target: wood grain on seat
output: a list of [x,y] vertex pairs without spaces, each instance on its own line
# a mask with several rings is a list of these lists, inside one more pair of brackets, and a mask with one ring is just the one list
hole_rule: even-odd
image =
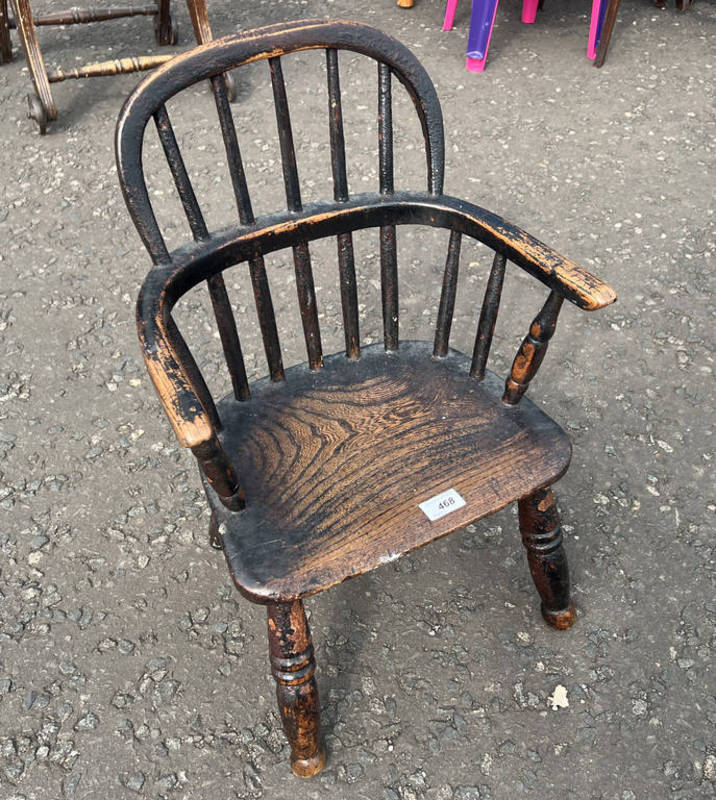
[[[493,512],[560,478],[570,460],[570,444],[563,430],[526,398],[516,407],[502,403],[503,381],[490,372],[482,383],[468,378],[469,358],[451,349],[445,359],[433,359],[431,343],[402,341],[399,352],[386,352],[381,344],[365,347],[358,362],[339,354],[325,358],[325,367],[311,372],[304,364],[287,370],[285,382],[258,381],[251,386],[251,399],[240,403],[230,397],[218,405],[225,429],[223,443],[245,488],[247,507],[243,512],[229,513],[218,499],[212,503],[222,531],[226,556],[237,586],[252,599],[261,602],[300,598],[365,572]],[[467,501],[465,506],[432,523],[417,505],[451,487]]]

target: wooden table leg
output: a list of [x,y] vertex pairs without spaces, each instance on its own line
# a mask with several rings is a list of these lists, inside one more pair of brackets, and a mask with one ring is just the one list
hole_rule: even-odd
[[12,51],[9,28],[9,18],[7,0],[0,0],[0,64],[9,63],[12,59]]
[[600,68],[604,63],[615,22],[620,0],[609,0],[602,28],[595,64],[596,68]]
[[28,95],[29,109],[28,116],[36,121],[42,134],[45,133],[47,121],[56,119],[57,113],[52,97],[46,70],[34,27],[29,0],[11,0],[15,22],[37,95]]

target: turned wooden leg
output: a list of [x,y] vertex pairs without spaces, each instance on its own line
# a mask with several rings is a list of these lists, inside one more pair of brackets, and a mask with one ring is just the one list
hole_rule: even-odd
[[542,601],[542,615],[547,623],[560,630],[566,629],[572,626],[576,620],[576,611],[570,599],[570,590],[567,558],[563,547],[559,516],[555,500],[550,488],[538,490],[530,496],[518,501],[519,523],[523,543],[527,551],[527,557],[532,577]]
[[158,45],[175,45],[178,40],[178,28],[170,8],[170,0],[156,0],[158,6],[158,10],[155,19],[155,39]]
[[10,36],[9,25],[8,0],[0,0],[0,64],[9,63],[12,59],[12,50]]
[[414,0],[397,0],[398,7],[399,6],[405,8],[409,8],[413,7],[414,3]]
[[218,529],[216,518],[213,512],[211,514],[209,528],[209,538],[210,544],[214,549],[223,550],[223,542]]
[[291,746],[291,763],[293,771],[299,777],[308,778],[320,772],[325,763],[326,755],[321,740],[320,705],[317,686],[314,675],[315,665],[311,636],[302,601],[298,600],[290,603],[268,604],[268,629],[271,670],[277,685],[277,699],[284,730]]

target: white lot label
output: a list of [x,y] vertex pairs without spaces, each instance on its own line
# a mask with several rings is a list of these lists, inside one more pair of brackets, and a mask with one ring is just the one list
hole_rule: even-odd
[[430,521],[435,521],[452,512],[466,505],[466,502],[455,489],[449,489],[419,504],[419,508],[423,511]]

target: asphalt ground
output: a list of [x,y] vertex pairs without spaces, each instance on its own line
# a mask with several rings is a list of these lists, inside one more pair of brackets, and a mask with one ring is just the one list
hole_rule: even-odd
[[[517,0],[501,2],[485,74],[464,71],[469,4],[461,4],[452,33],[441,32],[443,3],[421,0],[408,12],[387,0],[361,5],[344,0],[237,3],[209,0],[216,35],[283,20],[321,16],[360,19],[391,33],[413,49],[432,76],[443,106],[447,143],[447,192],[487,207],[514,221],[615,286],[619,303],[593,315],[568,306],[530,395],[571,434],[573,465],[557,487],[579,621],[563,634],[542,623],[511,508],[383,568],[309,600],[328,750],[327,769],[309,783],[292,777],[266,655],[265,614],[235,592],[222,557],[207,544],[208,512],[192,457],[177,445],[145,373],[135,334],[134,301],[149,262],[125,210],[114,171],[113,134],[117,113],[139,76],[62,83],[53,89],[60,116],[43,138],[24,115],[30,80],[13,33],[16,59],[0,68],[0,793],[2,800],[73,798],[330,798],[370,800],[500,800],[520,797],[621,800],[714,798],[716,759],[713,425],[714,111],[716,3],[700,0],[688,11],[658,10],[647,0],[623,0],[607,63],[598,71],[586,59],[588,0],[549,0],[534,26],[521,25]],[[330,196],[326,96],[317,54],[302,54],[284,63],[305,199]],[[234,111],[258,212],[282,205],[275,127],[265,64],[238,73],[239,98]],[[229,223],[234,214],[210,94],[199,86],[174,111],[179,138],[212,228]],[[446,236],[411,229],[401,233],[401,334],[406,338],[429,338],[437,310]],[[151,23],[141,19],[39,32],[45,60],[62,66],[153,51]],[[359,57],[341,60],[352,192],[376,188],[375,73]],[[490,366],[503,374],[545,293],[540,284],[511,267]],[[484,247],[464,252],[452,344],[469,353],[490,256]],[[271,262],[271,279],[286,364],[304,359],[291,262],[285,253]],[[397,186],[422,189],[425,169],[417,123],[405,96],[396,92]],[[182,319],[214,389],[228,386],[205,296],[190,299]],[[341,348],[340,310],[332,246],[313,253],[326,353]],[[376,239],[368,235],[357,242],[364,341],[381,339]],[[147,166],[153,198],[174,245],[187,238],[156,140],[147,139]],[[265,372],[244,275],[229,279],[252,379]],[[186,8],[176,5],[182,43],[186,48],[190,29]]]

